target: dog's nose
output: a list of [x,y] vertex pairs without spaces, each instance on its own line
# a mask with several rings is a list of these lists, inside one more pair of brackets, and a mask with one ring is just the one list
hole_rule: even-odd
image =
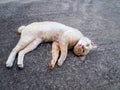
[[84,45],[80,44],[79,46],[80,48],[84,48]]

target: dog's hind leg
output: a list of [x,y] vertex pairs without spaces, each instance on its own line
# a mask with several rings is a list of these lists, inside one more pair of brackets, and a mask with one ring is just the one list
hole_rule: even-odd
[[49,65],[49,68],[52,69],[53,69],[55,65],[59,55],[60,47],[58,42],[53,42],[52,47],[52,59]]
[[18,60],[17,64],[19,68],[24,68],[23,59],[24,59],[24,55],[29,52],[33,50],[40,44],[42,40],[38,38],[36,39],[29,44],[29,45],[19,52],[18,56]]
[[34,40],[34,37],[28,36],[23,36],[23,38],[22,36],[16,46],[11,52],[6,63],[6,67],[10,68],[11,67],[13,66],[13,63],[15,59],[16,54],[22,49],[26,47],[26,46]]

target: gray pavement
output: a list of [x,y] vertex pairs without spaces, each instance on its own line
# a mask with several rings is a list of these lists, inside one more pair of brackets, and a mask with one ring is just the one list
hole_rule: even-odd
[[[0,90],[120,90],[120,29],[120,0],[20,0],[0,0]],[[36,21],[54,21],[62,23],[78,29],[85,35],[93,40],[98,45],[98,49],[95,51],[90,53],[86,58],[85,62],[81,63],[80,58],[74,55],[70,49],[66,60],[62,67],[55,66],[54,70],[52,71],[48,69],[48,64],[51,58],[51,43],[43,44],[39,45],[39,47],[30,53],[25,56],[24,63],[25,67],[23,70],[19,70],[16,65],[16,61],[12,69],[8,69],[5,67],[5,63],[11,50],[16,44],[21,36],[17,32],[17,28],[22,25],[26,25]]]

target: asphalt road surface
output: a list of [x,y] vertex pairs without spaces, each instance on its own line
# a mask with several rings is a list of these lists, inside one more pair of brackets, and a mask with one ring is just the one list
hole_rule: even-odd
[[[120,0],[20,0],[0,0],[0,90],[120,90]],[[12,69],[8,69],[5,67],[5,63],[11,50],[16,44],[21,36],[17,32],[17,28],[22,25],[26,25],[35,21],[39,22],[40,21],[54,21],[59,22],[78,29],[85,35],[94,41],[98,45],[98,49],[92,52],[87,56],[86,60],[82,64],[79,57],[75,56],[71,49],[69,52],[66,60],[62,67],[55,66],[54,70],[48,70],[48,64],[51,59],[51,43],[44,43],[38,46],[38,48],[31,52],[26,55],[24,61],[25,68],[22,70],[17,69],[16,61]]]

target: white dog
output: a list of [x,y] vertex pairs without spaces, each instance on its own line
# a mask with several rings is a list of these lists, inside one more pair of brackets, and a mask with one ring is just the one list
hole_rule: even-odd
[[[22,27],[18,28],[18,32],[21,33],[21,36],[19,41],[15,48],[14,48],[10,54],[6,63],[6,67],[12,67],[14,61],[17,53],[19,52],[18,56],[18,60],[17,64],[19,68],[23,68],[24,67],[23,63],[24,55],[29,52],[33,50],[42,42],[53,42],[52,47],[52,59],[49,65],[49,68],[52,69],[53,69],[58,59],[58,60],[58,65],[61,66],[65,60],[67,55],[68,49],[75,48],[73,49],[75,54],[84,58],[89,52],[91,50],[97,48],[97,47],[91,40],[86,37],[78,30],[62,24],[55,22],[35,22],[26,26],[20,26]],[[58,58],[59,56],[59,52],[61,52],[61,53],[59,60]]]

